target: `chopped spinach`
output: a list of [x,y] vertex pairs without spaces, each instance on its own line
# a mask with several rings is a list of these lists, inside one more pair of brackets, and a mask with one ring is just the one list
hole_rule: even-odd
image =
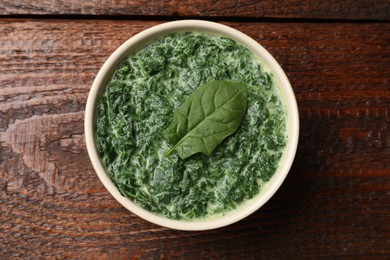
[[[286,124],[285,107],[272,76],[253,55],[249,50],[231,39],[225,37],[197,32],[180,32],[158,39],[134,55],[126,59],[119,65],[98,104],[97,110],[96,137],[97,148],[111,178],[122,194],[149,211],[174,219],[184,219],[189,220],[224,214],[238,207],[258,194],[263,184],[271,178],[277,167],[286,143]],[[210,157],[198,153],[184,160],[173,154],[164,158],[164,153],[172,147],[164,137],[163,132],[170,124],[173,110],[177,107],[198,87],[212,80],[223,80],[244,83],[247,87],[247,111],[237,132],[223,140]]]

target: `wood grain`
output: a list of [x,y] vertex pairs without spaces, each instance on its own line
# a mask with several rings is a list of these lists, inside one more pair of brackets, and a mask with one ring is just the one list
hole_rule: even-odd
[[149,21],[63,20],[40,20],[2,19],[0,23],[0,222],[0,258],[20,258],[149,259],[169,258],[190,259],[329,258],[390,258],[390,24],[378,23],[361,24],[347,23],[225,23],[248,34],[269,50],[280,63],[290,79],[298,100],[301,124],[300,142],[296,159],[289,175],[279,191],[263,208],[239,223],[217,230],[201,232],[183,232],[166,229],[146,222],[130,213],[119,205],[101,185],[89,162],[84,142],[83,121],[85,102],[91,84],[99,68],[111,53],[128,38],[140,31],[158,23]]
[[211,17],[258,18],[314,18],[333,19],[390,20],[390,2],[385,0],[333,0],[323,1],[317,0],[311,1],[287,0],[266,0],[262,1],[248,0],[231,0],[219,1],[199,0],[195,1],[189,0],[179,0],[169,1],[153,0],[149,1],[141,0],[92,0],[88,1],[78,0],[3,0],[0,4],[0,15],[22,15],[26,14],[45,15],[112,15],[139,16],[168,16],[172,18],[177,17]]

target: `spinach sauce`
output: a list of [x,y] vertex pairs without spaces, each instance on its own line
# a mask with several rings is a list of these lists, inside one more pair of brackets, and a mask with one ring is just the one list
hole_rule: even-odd
[[[143,208],[168,218],[190,220],[224,215],[258,194],[261,188],[274,174],[286,143],[286,112],[277,87],[271,74],[267,72],[249,50],[231,39],[215,35],[197,32],[182,32],[169,35],[155,41],[145,48],[125,60],[119,65],[98,104],[96,130],[97,148],[111,178],[121,193]],[[177,107],[198,87],[212,80],[226,80],[245,83],[248,88],[248,107],[247,112],[238,131],[226,139],[218,146],[210,157],[200,154],[196,154],[184,160],[180,159],[176,153],[167,158],[162,155],[171,147],[163,137],[163,132],[170,123],[173,110]]]

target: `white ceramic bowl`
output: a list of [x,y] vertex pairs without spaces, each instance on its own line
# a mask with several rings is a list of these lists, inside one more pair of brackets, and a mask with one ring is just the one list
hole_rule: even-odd
[[[257,210],[269,200],[281,185],[288,173],[294,159],[298,143],[299,129],[299,119],[297,106],[295,97],[290,84],[284,72],[274,58],[258,43],[248,36],[230,27],[212,22],[196,20],[183,20],[161,24],[150,28],[132,37],[119,47],[108,59],[104,64],[98,73],[94,81],[87,100],[85,115],[85,136],[88,153],[97,174],[103,184],[116,200],[133,213],[144,219],[156,224],[174,229],[183,230],[205,230],[219,228],[236,222],[246,217]],[[156,38],[177,31],[186,31],[184,30],[208,32],[229,37],[235,40],[245,46],[257,56],[268,69],[272,72],[279,87],[287,109],[287,124],[288,138],[286,147],[276,172],[269,182],[261,190],[260,194],[242,206],[222,217],[190,222],[184,221],[172,220],[152,213],[140,207],[127,198],[122,196],[114,184],[110,179],[101,161],[96,148],[94,136],[94,126],[95,122],[97,101],[104,90],[114,71],[118,64],[125,58],[141,49]]]

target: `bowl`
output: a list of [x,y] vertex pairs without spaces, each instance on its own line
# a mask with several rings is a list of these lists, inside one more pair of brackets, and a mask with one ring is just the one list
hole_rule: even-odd
[[[206,230],[218,228],[234,223],[246,217],[256,211],[262,206],[273,196],[287,176],[295,156],[298,142],[299,130],[299,121],[298,110],[295,97],[290,84],[285,74],[277,62],[266,49],[250,37],[239,31],[230,27],[217,23],[198,20],[183,20],[165,23],[147,29],[132,37],[119,47],[108,59],[104,64],[98,73],[91,88],[87,101],[85,115],[85,134],[87,150],[93,166],[99,178],[105,187],[118,202],[133,213],[146,220],[155,224],[173,229],[194,231],[197,230]],[[95,124],[97,103],[113,73],[118,64],[126,57],[138,51],[158,37],[178,31],[187,31],[201,31],[226,36],[242,44],[261,60],[264,65],[272,72],[277,85],[279,86],[282,98],[286,106],[287,116],[287,143],[278,167],[275,173],[266,185],[262,188],[260,193],[244,205],[222,217],[191,221],[172,220],[162,216],[157,215],[146,210],[137,205],[127,198],[121,195],[115,184],[111,180],[98,154],[94,138],[95,134],[94,128]]]

